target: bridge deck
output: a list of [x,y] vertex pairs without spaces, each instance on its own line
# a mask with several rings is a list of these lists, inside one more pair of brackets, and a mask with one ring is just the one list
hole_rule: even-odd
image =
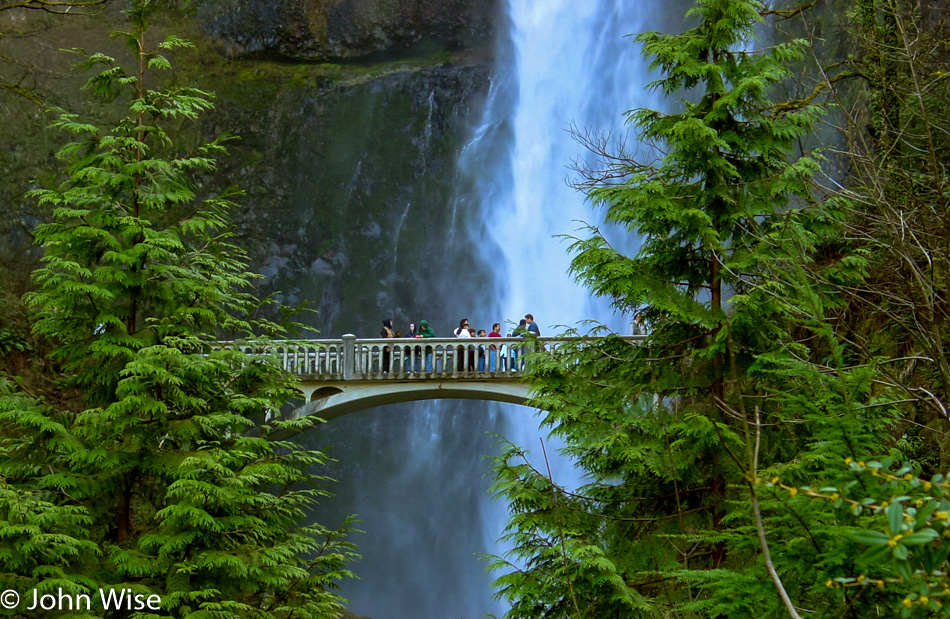
[[[279,348],[286,369],[309,381],[368,380],[422,380],[447,379],[511,380],[523,372],[527,354],[542,351],[554,351],[565,343],[588,338],[439,338],[359,339],[352,335],[345,335],[340,339],[313,340],[287,343]],[[639,341],[643,336],[625,336],[624,340]]]
[[[377,405],[430,399],[453,398],[487,400],[523,404],[530,396],[530,387],[522,379],[531,352],[553,352],[565,344],[590,338],[441,338],[359,339],[352,335],[344,335],[342,339],[282,342],[270,350],[280,355],[285,369],[299,375],[306,404],[293,411],[289,417],[316,415],[326,420]],[[633,346],[645,336],[624,336]]]

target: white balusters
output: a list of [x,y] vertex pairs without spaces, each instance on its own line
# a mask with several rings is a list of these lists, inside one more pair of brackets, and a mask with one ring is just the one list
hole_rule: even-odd
[[[461,341],[457,338],[371,339],[357,339],[355,335],[348,334],[337,340],[312,340],[298,343],[288,342],[281,348],[277,349],[285,369],[312,380],[394,380],[445,379],[510,380],[524,373],[526,355],[542,351],[553,352],[568,341],[584,338],[540,338],[536,340],[517,337],[507,338],[474,338]],[[641,341],[646,336],[624,336],[631,343]]]

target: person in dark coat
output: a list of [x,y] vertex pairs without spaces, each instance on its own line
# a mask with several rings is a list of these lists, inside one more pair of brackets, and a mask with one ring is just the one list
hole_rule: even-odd
[[537,324],[535,323],[533,315],[529,313],[530,314],[526,314],[524,319],[522,322],[526,323],[525,328],[536,337],[540,337],[541,333],[539,328]]
[[[520,369],[518,362],[519,355],[523,354],[521,351],[524,345],[519,345],[513,344],[511,347],[511,367],[512,371],[516,371]],[[526,319],[521,319],[518,325],[515,329],[512,336],[524,338],[527,332],[527,323]]]
[[[395,336],[392,327],[393,327],[393,323],[392,319],[383,320],[383,327],[380,334],[380,338],[394,338]],[[382,366],[382,371],[387,374],[390,371],[391,359],[391,351],[389,346],[384,346],[382,355],[383,359]]]
[[[435,336],[434,331],[429,326],[427,320],[423,319],[419,324],[418,338],[434,338]],[[433,349],[430,345],[425,348],[425,372],[432,372],[432,357]]]

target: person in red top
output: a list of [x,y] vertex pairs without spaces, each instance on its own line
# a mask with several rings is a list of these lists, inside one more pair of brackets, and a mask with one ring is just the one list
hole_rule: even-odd
[[[497,361],[498,353],[496,345],[490,345],[489,350],[489,372],[495,372],[497,367]],[[501,324],[496,322],[492,326],[492,330],[488,335],[489,338],[494,337],[502,337],[501,332]]]

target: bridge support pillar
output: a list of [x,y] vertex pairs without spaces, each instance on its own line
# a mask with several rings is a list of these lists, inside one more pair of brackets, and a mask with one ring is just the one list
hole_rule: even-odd
[[344,380],[351,380],[355,377],[356,355],[356,336],[353,334],[346,334],[342,336],[343,346],[343,355],[342,374]]

